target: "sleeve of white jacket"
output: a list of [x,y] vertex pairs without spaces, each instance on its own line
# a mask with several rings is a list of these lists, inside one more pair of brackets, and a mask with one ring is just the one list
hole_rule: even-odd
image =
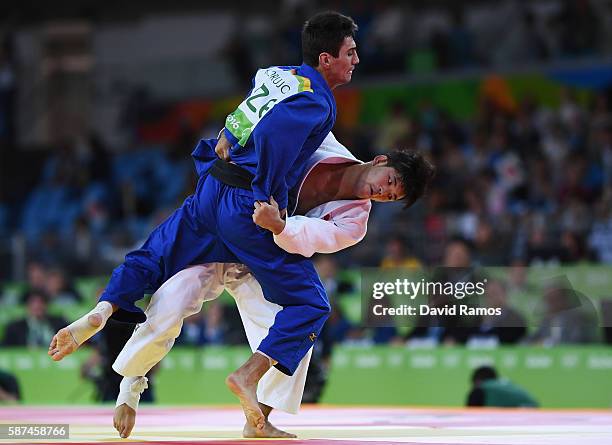
[[315,253],[333,253],[356,244],[363,239],[366,233],[370,207],[370,203],[366,202],[357,206],[353,206],[343,209],[337,213],[332,212],[330,219],[326,220],[314,217],[300,216],[294,216],[287,218],[284,230],[279,234],[274,236],[274,240],[277,245],[289,253],[301,254],[306,257],[310,257]]

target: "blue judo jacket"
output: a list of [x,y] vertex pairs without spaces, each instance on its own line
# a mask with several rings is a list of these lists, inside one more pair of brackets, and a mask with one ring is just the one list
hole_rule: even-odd
[[[288,191],[296,185],[302,175],[308,158],[315,152],[334,125],[336,116],[336,106],[333,94],[321,74],[309,65],[303,64],[299,66],[272,67],[258,70],[253,82],[253,87],[245,100],[227,118],[223,132],[231,144],[230,159],[255,175],[252,186],[254,200],[268,201],[272,195],[282,209],[287,207]],[[202,140],[192,153],[199,175],[207,172],[215,159],[214,140]],[[296,74],[291,74],[290,69],[296,69]]]

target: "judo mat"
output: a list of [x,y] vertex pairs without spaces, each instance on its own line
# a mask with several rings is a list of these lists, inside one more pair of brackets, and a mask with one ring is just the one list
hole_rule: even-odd
[[220,444],[224,445],[241,444],[341,445],[350,444],[384,445],[389,444],[438,444],[553,445],[595,445],[612,444],[612,410],[465,409],[436,408],[305,406],[297,416],[273,412],[270,420],[277,426],[298,435],[298,439],[242,439],[243,414],[238,407],[140,407],[132,436],[128,439],[120,439],[112,425],[113,407],[100,407],[38,407],[4,406],[0,408],[0,424],[69,424],[69,438],[61,440],[1,439],[0,443],[33,443],[108,444],[112,443],[179,444]]

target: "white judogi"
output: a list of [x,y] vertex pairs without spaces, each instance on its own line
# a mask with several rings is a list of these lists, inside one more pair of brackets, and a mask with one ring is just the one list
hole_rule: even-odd
[[[139,325],[113,364],[113,369],[125,377],[143,376],[169,352],[179,334],[185,318],[200,311],[203,303],[215,299],[226,289],[235,299],[251,349],[256,351],[262,339],[266,337],[277,313],[282,307],[266,300],[259,284],[244,265],[214,263],[190,267],[176,274],[162,285],[153,296],[146,312],[147,320]],[[342,200],[325,203],[311,210],[304,216],[288,216],[283,232],[274,236],[275,243],[286,251],[309,257],[316,253],[333,253],[353,245],[362,240],[366,233],[371,203],[369,199],[359,200]],[[301,362],[293,376],[288,376],[272,367],[259,382],[257,396],[260,403],[294,414],[298,412],[303,392],[308,366],[312,353],[312,348]],[[349,161],[360,162],[330,133],[310,159],[298,191],[298,198],[306,177],[315,166],[321,163],[345,163]],[[124,378],[116,406],[126,402],[135,409],[143,385],[138,385],[130,391],[130,380]]]

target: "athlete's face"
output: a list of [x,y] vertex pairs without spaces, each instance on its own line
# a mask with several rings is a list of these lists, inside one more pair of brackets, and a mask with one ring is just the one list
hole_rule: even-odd
[[355,67],[359,62],[355,41],[352,37],[345,37],[338,54],[337,58],[328,53],[323,53],[321,56],[322,60],[319,62],[322,62],[327,73],[327,80],[331,88],[351,82],[352,77],[352,73]]
[[375,158],[365,169],[359,181],[357,194],[358,198],[382,202],[401,200],[405,197],[405,191],[399,173],[394,168],[387,166],[387,156],[381,155]]

